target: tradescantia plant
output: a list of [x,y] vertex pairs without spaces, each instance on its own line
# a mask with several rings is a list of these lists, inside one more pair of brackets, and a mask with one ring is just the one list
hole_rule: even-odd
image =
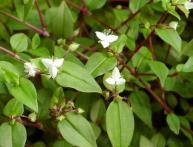
[[188,0],[62,0],[0,0],[0,147],[72,147],[76,146],[81,147],[187,147],[193,146],[193,89],[193,28],[193,16],[191,12],[193,8],[193,2]]

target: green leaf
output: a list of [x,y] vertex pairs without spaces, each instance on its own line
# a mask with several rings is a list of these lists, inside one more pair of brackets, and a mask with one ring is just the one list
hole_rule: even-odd
[[1,77],[5,80],[3,81],[10,84],[15,84],[15,85],[19,84],[19,73],[18,71],[13,64],[10,63],[5,61],[0,61],[0,77]]
[[179,134],[180,128],[180,121],[178,117],[178,116],[173,113],[169,113],[167,116],[167,120],[166,118],[167,122],[167,123],[171,131],[173,131],[177,136]]
[[86,92],[92,92],[101,93],[101,89],[94,79],[93,78],[87,71],[87,70],[80,66],[74,63],[67,61],[66,60],[61,68],[61,73],[57,76],[56,80],[58,84],[64,87],[68,87],[73,88],[79,91]]
[[176,31],[177,30],[164,28],[162,29],[163,28],[158,28],[155,30],[157,35],[164,41],[170,45],[180,53],[181,51],[182,41],[179,35]]
[[4,115],[9,116],[18,116],[22,115],[24,111],[23,104],[16,99],[11,99],[11,101],[10,99],[4,108],[3,111]]
[[154,73],[158,76],[162,86],[164,86],[166,78],[167,78],[169,71],[166,65],[161,62],[157,61],[150,61],[149,64],[150,67],[153,72]]
[[112,49],[115,53],[120,53],[124,50],[123,49],[127,42],[127,37],[124,33],[123,35],[120,35],[117,41],[116,41],[111,45]]
[[182,54],[190,57],[191,56],[193,56],[193,39],[187,43],[183,48],[182,50]]
[[25,145],[25,144],[27,137],[26,131],[25,127],[21,124],[17,122],[13,123],[15,124],[5,123],[1,124],[0,129],[0,146],[3,147],[24,147]]
[[107,133],[111,142],[113,147],[128,147],[130,144],[133,136],[134,128],[134,119],[133,115],[132,110],[126,103],[121,101],[122,100],[112,101],[108,108],[106,114],[106,123]]
[[27,18],[33,7],[34,3],[35,0],[27,0],[26,2],[23,0],[14,0],[14,3],[16,8],[17,16],[21,19],[23,20]]
[[87,7],[91,10],[99,9],[103,7],[105,4],[107,0],[97,0],[97,2],[92,0],[86,0],[85,2]]
[[130,0],[129,3],[129,7],[133,13],[137,11],[143,7],[143,6],[149,2],[149,0]]
[[28,46],[28,38],[25,34],[21,33],[17,33],[19,34],[13,34],[15,35],[11,36],[10,41],[11,46],[14,51],[18,52],[22,52],[26,50],[27,50]]
[[8,88],[11,95],[16,98],[16,99],[30,108],[36,112],[38,112],[38,110],[37,95],[36,90],[33,84],[30,80],[23,78],[22,79],[21,77],[20,82],[18,86],[7,85]]
[[69,8],[65,2],[66,1],[62,1],[59,7],[53,7],[49,9],[48,10],[46,15],[48,27],[50,31],[51,32],[57,37],[68,37],[72,36],[73,32],[73,25],[74,27],[73,20],[74,22],[72,14]]
[[146,124],[150,127],[152,127],[152,113],[151,106],[149,98],[147,94],[141,91],[137,91],[132,93],[131,94],[129,97],[129,102],[130,102],[134,113]]
[[154,147],[165,147],[166,145],[166,141],[163,135],[159,133],[157,134],[156,134],[152,137],[151,142],[153,143]]
[[98,99],[95,103],[94,102],[90,112],[90,117],[93,122],[101,122],[105,114],[106,110],[104,102],[102,99]]
[[36,49],[40,44],[40,38],[38,34],[35,34],[32,39],[32,49]]
[[139,145],[140,143],[139,147],[154,147],[154,146],[151,141],[144,136],[141,136],[140,138],[140,142]]
[[96,138],[92,128],[88,121],[83,117],[83,116],[71,113],[69,113],[65,116],[67,117],[62,121],[58,123],[58,128],[64,139],[70,143],[71,144],[75,146],[84,147],[96,147]]
[[89,57],[89,59],[87,63],[86,63],[85,67],[90,74],[94,77],[100,76],[101,75],[109,71],[110,70],[111,70],[116,66],[117,62],[115,57],[107,57],[105,54],[101,53],[95,53],[93,54]]

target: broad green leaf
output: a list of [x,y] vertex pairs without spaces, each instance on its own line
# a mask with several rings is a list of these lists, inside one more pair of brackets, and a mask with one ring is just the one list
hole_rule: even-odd
[[120,53],[124,50],[123,49],[127,42],[127,37],[124,33],[123,35],[120,35],[117,41],[116,41],[111,45],[112,49],[115,53]]
[[34,3],[35,0],[26,0],[28,1],[22,0],[14,0],[14,3],[16,8],[17,16],[21,19],[23,20],[27,18],[33,7]]
[[74,27],[73,20],[74,22],[72,14],[69,8],[65,2],[66,1],[62,1],[59,7],[53,7],[49,9],[48,10],[46,16],[49,30],[57,37],[68,37],[72,36],[73,32],[73,25]]
[[98,138],[100,136],[101,132],[101,128],[95,123],[92,123],[90,124],[95,134],[96,138]]
[[29,53],[33,55],[33,56],[42,57],[50,57],[50,53],[48,49],[43,47],[39,47],[39,48],[29,50]]
[[32,49],[36,49],[40,44],[40,38],[38,34],[35,34],[32,39]]
[[21,78],[20,81],[19,85],[15,86],[9,85],[11,84],[7,85],[7,86],[11,95],[16,98],[16,99],[30,108],[36,112],[38,112],[38,110],[37,95],[36,90],[33,84],[30,80],[23,78]]
[[101,122],[105,114],[106,110],[104,102],[102,99],[98,99],[98,100],[94,102],[90,112],[90,117],[93,122]]
[[171,131],[173,131],[177,136],[179,134],[180,128],[180,121],[178,117],[178,116],[173,113],[169,113],[167,116],[167,120],[166,118],[167,122],[167,123]]
[[112,101],[108,108],[106,114],[106,125],[107,133],[111,142],[113,147],[128,147],[130,144],[133,136],[134,128],[134,119],[132,111],[132,107],[131,109],[126,103],[121,101],[122,100]]
[[152,113],[151,106],[149,98],[147,94],[141,91],[137,91],[132,93],[131,94],[129,97],[129,101],[131,104],[133,112],[146,124],[150,127],[152,127]]
[[178,94],[182,97],[188,99],[192,98],[193,97],[193,93],[192,89],[193,85],[193,79],[192,81],[193,76],[191,72],[189,73],[181,73],[177,76],[171,77],[169,77],[166,79],[164,89],[168,91],[172,91],[177,93]]
[[1,124],[0,129],[0,147],[24,147],[25,145],[25,144],[27,137],[26,131],[25,127],[21,124],[17,122],[13,123],[15,124],[5,123]]
[[182,54],[190,57],[191,56],[193,56],[193,39],[185,45],[182,50]]
[[64,87],[68,87],[73,88],[79,91],[86,92],[92,92],[101,93],[101,89],[94,79],[88,72],[87,70],[80,66],[74,63],[67,61],[65,61],[63,65],[60,70],[61,70],[61,73],[57,76],[56,80],[58,84]]
[[166,145],[166,141],[163,135],[159,133],[157,134],[156,134],[152,137],[151,142],[153,143],[154,147],[165,147]]
[[4,115],[9,116],[18,116],[22,115],[24,111],[23,104],[16,99],[11,99],[11,101],[10,99],[4,108],[3,111]]
[[139,147],[154,147],[153,143],[148,139],[144,136],[141,136],[140,138]]
[[177,69],[178,72],[193,72],[193,56],[191,56],[186,62],[185,64],[181,64],[177,65],[176,69]]
[[64,140],[59,140],[55,141],[52,147],[73,147],[73,146]]
[[161,62],[157,61],[150,61],[149,64],[150,67],[153,72],[154,73],[158,76],[162,86],[164,86],[166,78],[167,78],[169,71],[166,65]]
[[5,82],[10,84],[11,83],[16,85],[19,84],[19,73],[18,71],[13,64],[10,63],[5,61],[0,61],[0,76],[4,81]]
[[[186,117],[179,117],[181,125],[182,125],[187,128],[191,130],[191,126],[190,123]],[[189,139],[192,144],[193,140],[193,137],[191,133],[192,132],[189,132],[186,128],[185,130],[182,126],[181,129],[181,130],[184,135]]]
[[86,63],[85,67],[90,74],[94,77],[100,76],[101,75],[105,73],[110,70],[111,70],[116,66],[117,62],[115,57],[107,57],[105,54],[101,53],[95,53],[93,54],[89,57],[89,59],[87,63]]
[[84,147],[97,147],[96,142],[96,138],[92,128],[88,121],[83,117],[83,116],[71,113],[69,113],[65,116],[67,117],[62,121],[58,123],[58,128],[64,139],[70,143],[71,144],[75,146]]
[[27,50],[28,46],[28,38],[25,34],[21,33],[17,33],[19,34],[13,34],[15,35],[11,36],[10,41],[11,46],[14,51],[18,52],[22,52],[26,50]]
[[143,7],[143,6],[149,2],[149,0],[130,0],[129,3],[129,7],[133,13],[137,11]]
[[162,29],[163,28],[158,28],[155,30],[157,35],[164,41],[170,45],[180,53],[181,51],[182,41],[179,35],[176,31],[177,30],[164,28]]
[[87,6],[90,10],[93,10],[102,8],[105,4],[107,0],[97,0],[97,2],[92,0],[85,0],[85,2]]

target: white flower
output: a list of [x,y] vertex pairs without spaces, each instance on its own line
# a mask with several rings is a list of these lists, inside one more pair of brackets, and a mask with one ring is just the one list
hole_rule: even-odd
[[38,71],[37,67],[32,63],[30,62],[25,62],[24,65],[25,72],[28,73],[29,78],[30,77],[35,77],[35,76]]
[[174,28],[172,29],[176,30],[178,26],[178,22],[176,21],[172,21],[169,23],[169,27]]
[[184,7],[188,10],[193,9],[193,2],[190,1],[192,0],[190,0],[184,3]]
[[98,36],[99,41],[102,45],[105,49],[106,48],[110,46],[110,44],[118,39],[118,36],[110,34],[107,32],[105,33],[96,31],[96,33],[95,31],[97,38]]
[[107,83],[111,85],[117,85],[124,84],[125,83],[125,79],[121,77],[121,75],[118,68],[116,67],[115,67],[112,72],[112,75],[108,78],[106,80]]
[[53,59],[45,58],[47,59],[43,59],[41,60],[42,62],[45,66],[46,67],[48,68],[49,73],[50,77],[54,79],[57,75],[58,71],[58,68],[62,66],[64,61],[64,59],[63,58],[59,59],[55,59],[51,58]]

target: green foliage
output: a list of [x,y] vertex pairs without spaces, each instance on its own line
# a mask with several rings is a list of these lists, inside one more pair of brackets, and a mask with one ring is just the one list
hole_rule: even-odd
[[193,147],[193,89],[193,20],[193,2],[188,0],[0,0],[0,147],[86,147]]

